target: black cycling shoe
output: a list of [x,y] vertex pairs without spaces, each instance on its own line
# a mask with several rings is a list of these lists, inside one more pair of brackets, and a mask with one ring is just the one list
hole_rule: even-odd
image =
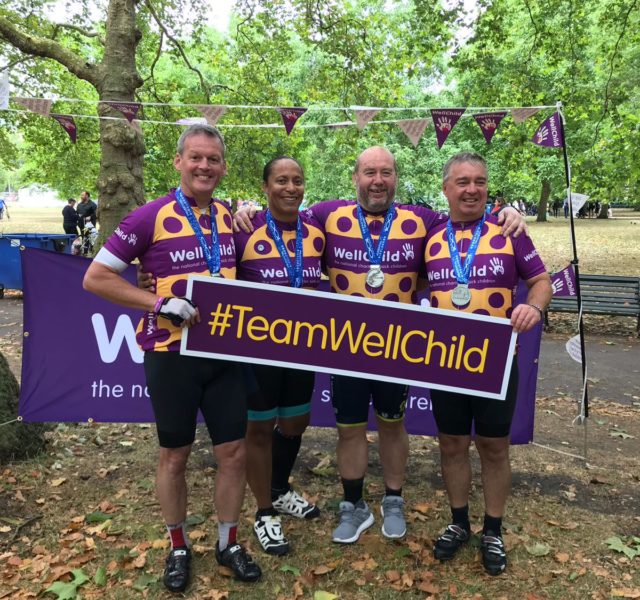
[[470,532],[456,524],[450,524],[436,541],[433,550],[434,558],[441,561],[451,560],[462,546],[470,540]]
[[232,570],[236,579],[246,582],[253,582],[259,579],[262,573],[260,567],[254,562],[252,558],[240,544],[236,543],[228,546],[221,552],[217,542],[215,552],[216,559],[219,564]]
[[183,592],[186,588],[189,582],[191,554],[189,548],[184,548],[177,548],[172,550],[166,559],[166,564],[163,576],[163,582],[166,588],[172,592]]
[[499,575],[505,571],[507,564],[506,552],[502,538],[493,534],[492,532],[489,532],[481,537],[481,547],[482,560],[485,571],[490,575],[495,576]]

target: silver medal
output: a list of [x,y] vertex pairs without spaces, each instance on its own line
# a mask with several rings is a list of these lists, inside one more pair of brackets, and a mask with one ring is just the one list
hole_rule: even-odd
[[458,284],[452,292],[451,299],[453,304],[458,307],[462,307],[466,305],[470,302],[471,298],[471,292],[467,284]]
[[372,288],[379,288],[383,285],[385,276],[381,269],[380,265],[372,265],[366,276],[366,283]]

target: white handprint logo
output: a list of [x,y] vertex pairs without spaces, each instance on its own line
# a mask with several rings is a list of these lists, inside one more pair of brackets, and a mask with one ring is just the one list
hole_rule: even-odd
[[553,294],[556,294],[562,291],[564,287],[564,282],[559,278],[557,279],[553,279],[552,282],[552,288]]
[[439,117],[438,120],[436,127],[441,131],[450,131],[452,128],[451,121],[449,118],[445,117]]
[[480,121],[480,126],[485,130],[489,130],[496,129],[497,125],[494,119],[489,118],[485,118]]
[[495,275],[500,274],[504,274],[504,267],[502,262],[500,258],[495,257],[491,259],[490,264],[490,269],[494,276]]
[[549,135],[549,131],[548,127],[544,126],[537,132],[536,137],[537,143],[539,144],[543,142],[547,139]]
[[409,243],[405,243],[402,248],[404,258],[407,260],[413,259],[415,256],[413,248],[411,244]]
[[136,245],[137,241],[137,236],[135,233],[131,233],[128,237],[128,243],[131,245]]

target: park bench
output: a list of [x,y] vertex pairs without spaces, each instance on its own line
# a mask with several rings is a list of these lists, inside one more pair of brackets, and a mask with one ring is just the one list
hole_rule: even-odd
[[[581,294],[583,303],[583,314],[617,315],[635,317],[637,321],[636,330],[640,336],[640,278],[623,276],[581,274],[579,278]],[[549,306],[545,312],[545,327],[549,327],[549,312],[578,312],[577,297],[566,297],[554,296]]]

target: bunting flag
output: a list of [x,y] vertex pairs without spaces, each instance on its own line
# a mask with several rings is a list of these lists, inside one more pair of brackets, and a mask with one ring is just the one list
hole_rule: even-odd
[[540,111],[539,108],[528,107],[526,108],[519,108],[511,110],[511,115],[515,123],[519,124],[523,122]]
[[75,145],[77,136],[77,128],[74,120],[72,116],[68,115],[50,114],[50,117],[54,119],[59,123],[69,136],[71,140]]
[[215,126],[220,118],[226,111],[226,106],[220,105],[197,105],[195,108],[201,112],[205,116],[206,122],[213,126]]
[[9,98],[10,90],[9,77],[9,73],[8,69],[5,69],[0,76],[0,109],[9,109]]
[[489,145],[503,118],[507,115],[507,111],[499,111],[497,112],[478,113],[473,115],[475,120],[481,129],[487,143]]
[[426,128],[430,122],[428,118],[422,119],[414,119],[397,121],[397,124],[401,130],[405,133],[415,148],[418,144]]
[[294,107],[281,107],[277,109],[281,114],[287,135],[291,135],[290,134],[297,121],[307,110],[306,108]]
[[141,103],[133,102],[102,101],[102,103],[107,105],[121,112],[126,119],[131,123],[136,116],[138,112],[141,107]]
[[558,112],[556,112],[549,117],[539,126],[531,140],[534,144],[545,147],[558,148],[564,147],[564,141],[561,128],[560,119],[561,118]]
[[570,196],[571,198],[571,206],[573,211],[573,215],[577,216],[579,211],[585,204],[589,200],[589,196],[581,193],[571,192]]
[[556,273],[551,276],[551,281],[553,293],[554,296],[565,297],[573,297],[577,296],[575,273],[572,265],[570,264],[564,269]]
[[381,111],[378,109],[355,109],[356,125],[361,132],[367,124],[374,116]]
[[438,146],[438,150],[442,147],[452,130],[455,126],[459,119],[466,109],[432,109],[430,110],[435,128]]
[[49,116],[52,103],[52,100],[48,99],[26,98],[14,97],[13,100],[28,110],[37,114],[47,117]]

